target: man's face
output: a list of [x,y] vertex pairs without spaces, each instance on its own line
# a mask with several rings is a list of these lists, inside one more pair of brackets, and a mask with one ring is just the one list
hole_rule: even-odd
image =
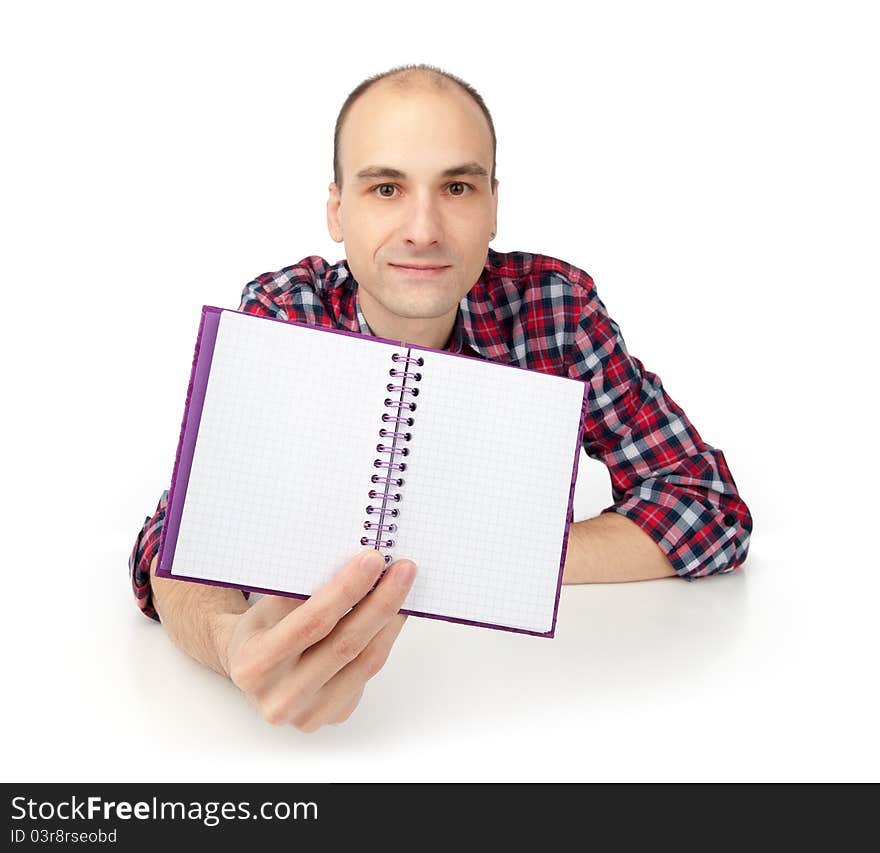
[[[467,94],[454,87],[446,92],[429,89],[398,91],[379,82],[353,105],[342,128],[339,151],[343,191],[331,182],[327,211],[331,237],[344,240],[347,262],[361,290],[361,300],[374,333],[383,336],[382,327],[394,327],[403,318],[417,321],[452,322],[459,303],[478,279],[484,267],[490,235],[497,227],[497,192],[491,192],[492,141],[484,115]],[[480,167],[486,174],[444,175],[445,170],[465,165]],[[371,167],[391,167],[405,176],[358,175]],[[440,272],[418,274],[397,265],[444,265]]]

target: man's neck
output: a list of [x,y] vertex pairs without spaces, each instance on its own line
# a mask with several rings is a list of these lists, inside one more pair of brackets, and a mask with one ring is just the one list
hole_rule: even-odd
[[427,319],[421,318],[406,318],[390,315],[361,292],[360,306],[371,332],[375,336],[408,344],[414,344],[440,350],[448,348],[450,344],[458,307],[448,316]]

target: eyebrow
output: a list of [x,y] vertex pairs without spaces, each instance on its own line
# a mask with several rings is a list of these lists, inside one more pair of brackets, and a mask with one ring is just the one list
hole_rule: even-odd
[[[356,177],[361,182],[373,180],[379,178],[390,178],[404,181],[408,177],[403,171],[387,166],[371,165],[357,172]],[[479,163],[473,161],[445,169],[439,177],[446,178],[463,176],[482,177],[489,178],[486,169]]]

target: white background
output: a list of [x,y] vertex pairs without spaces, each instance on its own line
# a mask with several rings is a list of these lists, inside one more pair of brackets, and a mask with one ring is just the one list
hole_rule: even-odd
[[[3,74],[2,195],[3,523],[5,552],[3,776],[6,781],[100,780],[635,779],[877,779],[877,466],[875,294],[878,286],[877,29],[870,3],[764,3],[441,4],[135,3],[20,4],[2,14],[0,58]],[[170,479],[201,305],[236,307],[246,281],[316,253],[335,263],[345,251],[327,235],[324,208],[331,171],[333,121],[346,95],[364,78],[400,63],[436,64],[475,85],[491,109],[498,133],[499,227],[493,248],[552,254],[589,271],[632,353],[660,377],[707,442],[723,450],[756,523],[748,563],[731,577],[563,588],[557,638],[551,641],[412,618],[350,722],[309,735],[263,723],[234,686],[184,656],[134,605],[126,567],[134,536]],[[606,469],[582,456],[575,518],[591,516],[611,501]]]

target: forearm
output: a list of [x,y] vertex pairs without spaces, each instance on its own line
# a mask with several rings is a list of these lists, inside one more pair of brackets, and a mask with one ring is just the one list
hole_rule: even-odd
[[653,579],[672,576],[676,574],[670,562],[651,536],[632,520],[618,513],[606,512],[597,517],[571,523],[563,577],[563,584],[624,582]]
[[223,675],[227,674],[218,641],[225,635],[224,627],[230,618],[247,611],[249,605],[239,590],[161,577],[155,575],[156,561],[155,557],[150,565],[151,584],[154,606],[169,637],[180,649],[206,666]]

